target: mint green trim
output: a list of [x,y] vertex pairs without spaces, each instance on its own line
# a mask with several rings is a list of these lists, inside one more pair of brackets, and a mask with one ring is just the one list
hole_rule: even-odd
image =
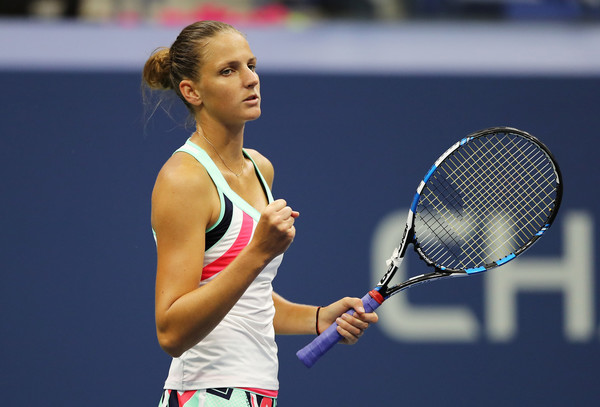
[[[220,212],[218,220],[214,224],[207,228],[207,232],[213,229],[220,223],[224,216],[225,210],[225,206],[224,202],[223,193],[219,186],[216,182],[213,174],[216,170],[220,175],[220,171],[216,167],[210,158],[203,150],[199,151],[191,148],[187,144],[183,146],[174,152],[183,152],[187,153],[191,155],[204,166],[214,182],[217,189],[219,195],[220,205]],[[215,168],[209,168],[210,163]],[[195,145],[190,146],[194,147]]]
[[254,167],[265,190],[267,194],[268,202],[270,203],[274,201],[274,199],[272,195],[272,193],[268,185],[258,167],[252,158],[246,151],[247,150],[243,149],[243,152],[246,157],[250,159],[253,164]]
[[[204,166],[215,184],[220,195],[221,203],[221,209],[219,221],[221,220],[224,214],[224,203],[222,199],[222,194],[226,195],[233,203],[257,221],[260,219],[260,212],[246,201],[234,191],[231,188],[216,165],[205,151],[199,146],[188,139],[184,145],[175,152],[180,151],[190,154]],[[249,155],[244,149],[243,154],[252,161],[253,165],[266,192],[269,203],[273,201],[272,193],[269,187],[253,159]],[[216,224],[210,227],[212,229],[217,225]]]

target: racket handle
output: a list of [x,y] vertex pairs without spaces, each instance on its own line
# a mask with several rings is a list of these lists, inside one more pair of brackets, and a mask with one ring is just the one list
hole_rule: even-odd
[[[309,368],[313,366],[318,360],[322,356],[327,352],[338,342],[343,338],[337,331],[338,324],[335,321],[334,323],[307,345],[296,353],[297,357]],[[361,299],[365,310],[368,313],[373,311],[380,306],[384,299],[378,291],[372,290]],[[353,309],[346,312],[351,315],[355,314]]]

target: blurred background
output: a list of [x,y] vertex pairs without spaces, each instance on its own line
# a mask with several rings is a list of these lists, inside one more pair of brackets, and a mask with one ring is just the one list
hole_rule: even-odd
[[[600,0],[289,0],[285,1],[101,0],[0,0],[0,309],[0,387],[5,405],[118,406],[157,406],[170,361],[157,344],[153,320],[155,249],[150,227],[150,197],[155,177],[164,162],[191,134],[183,107],[176,100],[166,111],[141,97],[141,68],[154,48],[170,45],[184,25],[203,18],[230,22],[245,32],[259,63],[263,115],[246,127],[246,145],[268,156],[276,168],[274,195],[288,200],[300,213],[297,236],[274,283],[274,289],[292,301],[325,305],[345,295],[361,297],[376,283],[397,241],[417,183],[442,151],[472,131],[499,125],[518,127],[542,139],[556,155],[564,175],[565,197],[555,225],[524,256],[492,273],[420,286],[395,296],[379,309],[380,323],[370,329],[355,347],[338,346],[309,371],[294,356],[312,337],[279,337],[281,406],[329,405],[334,406],[597,406],[600,395],[596,373],[600,364],[600,335],[598,265],[598,162],[600,115]],[[426,268],[409,252],[400,275],[423,273]]]
[[178,23],[185,21],[219,17],[234,22],[246,21],[255,24],[282,22],[297,19],[356,19],[368,21],[395,21],[407,19],[518,19],[590,21],[597,20],[600,15],[600,1],[596,0],[278,0],[235,0],[213,1],[189,0],[2,0],[0,12],[6,16],[23,16],[56,19],[79,19],[85,21],[112,21]]

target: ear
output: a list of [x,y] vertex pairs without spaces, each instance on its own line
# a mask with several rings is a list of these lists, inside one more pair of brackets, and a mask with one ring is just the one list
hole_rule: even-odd
[[187,79],[183,79],[179,85],[179,89],[182,95],[188,103],[195,106],[199,106],[202,104],[202,100],[201,95],[199,91],[193,81]]

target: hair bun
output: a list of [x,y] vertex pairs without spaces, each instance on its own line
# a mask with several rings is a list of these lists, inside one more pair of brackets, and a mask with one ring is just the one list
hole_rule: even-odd
[[171,79],[171,61],[169,48],[162,47],[155,50],[146,62],[143,71],[143,79],[150,88],[157,89],[172,89],[173,87]]

